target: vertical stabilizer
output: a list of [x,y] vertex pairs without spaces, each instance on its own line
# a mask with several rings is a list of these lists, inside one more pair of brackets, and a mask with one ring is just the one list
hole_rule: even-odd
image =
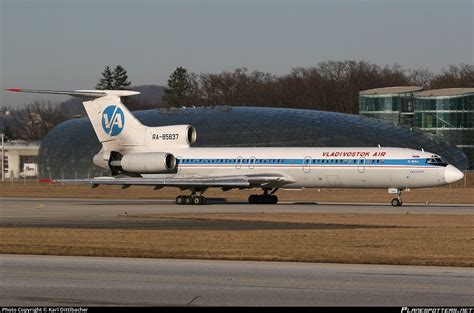
[[107,95],[107,96],[84,102],[84,106],[94,129],[99,140],[102,143],[113,141],[118,141],[117,143],[121,145],[140,145],[145,143],[145,131],[146,127],[139,122],[123,104],[119,96]]
[[12,88],[6,90],[16,92],[55,94],[68,95],[82,99],[85,109],[97,136],[100,142],[110,148],[114,148],[123,145],[145,145],[145,140],[146,126],[142,125],[121,102],[122,97],[137,95],[139,92],[124,90],[85,90],[63,91],[22,89],[18,88]]

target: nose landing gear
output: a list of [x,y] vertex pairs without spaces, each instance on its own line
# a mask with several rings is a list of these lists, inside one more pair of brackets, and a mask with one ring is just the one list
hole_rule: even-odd
[[399,207],[402,206],[403,202],[401,198],[402,191],[403,190],[399,189],[397,191],[397,198],[392,199],[391,204],[391,205],[395,207]]

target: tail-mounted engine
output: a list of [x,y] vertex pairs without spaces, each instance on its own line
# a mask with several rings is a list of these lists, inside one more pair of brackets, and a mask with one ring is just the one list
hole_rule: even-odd
[[197,136],[196,130],[193,126],[189,125],[175,125],[171,126],[151,127],[147,128],[147,140],[150,146],[159,146],[161,147],[169,145],[178,145],[189,146],[193,144],[196,140]]
[[170,153],[159,152],[139,153],[131,153],[122,156],[119,152],[111,152],[108,164],[111,171],[112,175],[117,175],[122,173],[127,175],[134,174],[156,174],[173,172],[176,168],[176,158]]

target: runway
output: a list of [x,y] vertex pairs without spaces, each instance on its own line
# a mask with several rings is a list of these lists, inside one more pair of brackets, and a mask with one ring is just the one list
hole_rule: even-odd
[[43,305],[66,306],[72,305],[83,306],[121,305],[142,306],[164,305],[193,306],[257,306],[261,305],[290,306],[344,306],[353,305],[368,306],[372,305],[387,306],[472,306],[474,302],[474,272],[469,268],[402,266],[255,262],[113,258],[46,256],[12,255],[1,255],[1,306],[34,306]]
[[[0,255],[1,279],[0,304],[4,306],[75,305],[81,306],[124,305],[188,305],[197,306],[246,305],[349,306],[356,305],[425,306],[466,306],[474,304],[474,273],[471,268],[442,267],[300,263],[146,259],[90,257]],[[400,214],[474,215],[474,205],[410,204],[397,209],[386,204],[370,203],[282,203],[275,205],[253,205],[214,199],[206,206],[177,206],[170,200],[131,200],[48,198],[0,198],[0,227],[42,227],[180,230],[198,229],[211,230],[323,229],[334,227],[343,228],[366,229],[380,226],[321,223],[279,223],[252,221],[166,218],[168,213],[205,213],[252,214],[269,213],[349,213]]]
[[[91,228],[124,228],[147,229],[153,228],[168,229],[221,229],[234,230],[257,229],[285,229],[290,226],[282,223],[224,221],[211,221],[164,219],[165,218],[154,219],[143,217],[148,214],[185,213],[234,213],[238,214],[249,213],[339,213],[424,214],[451,214],[474,215],[474,205],[432,204],[407,204],[400,208],[393,207],[388,204],[372,203],[280,203],[276,205],[250,205],[246,203],[228,202],[219,199],[211,200],[209,205],[199,206],[178,206],[170,200],[131,200],[97,199],[47,198],[0,198],[1,209],[0,220],[0,227],[68,227]],[[291,224],[292,228],[305,229],[317,227],[313,224]]]

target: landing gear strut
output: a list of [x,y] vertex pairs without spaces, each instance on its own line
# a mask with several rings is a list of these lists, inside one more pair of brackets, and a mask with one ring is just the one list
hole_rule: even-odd
[[278,201],[278,197],[274,194],[278,189],[279,188],[275,188],[269,195],[268,190],[269,189],[263,189],[264,194],[258,195],[250,195],[248,199],[249,204],[276,204]]
[[192,194],[189,196],[180,195],[176,197],[176,204],[181,205],[202,205],[206,204],[206,199],[202,194],[199,196],[196,195],[196,191],[192,191]]
[[402,206],[403,202],[401,198],[402,190],[400,189],[398,189],[397,194],[397,198],[392,199],[391,203],[393,207],[398,207]]

